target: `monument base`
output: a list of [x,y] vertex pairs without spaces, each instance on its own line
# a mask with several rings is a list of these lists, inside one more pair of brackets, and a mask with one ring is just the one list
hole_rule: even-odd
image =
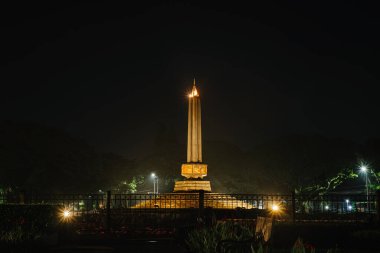
[[207,164],[197,163],[186,163],[181,165],[181,175],[185,177],[190,179],[193,178],[198,178],[202,179],[203,177],[207,176]]
[[202,190],[206,192],[211,192],[211,186],[210,181],[196,180],[185,180],[183,181],[176,181],[175,184],[174,188],[174,192],[191,192],[198,191]]

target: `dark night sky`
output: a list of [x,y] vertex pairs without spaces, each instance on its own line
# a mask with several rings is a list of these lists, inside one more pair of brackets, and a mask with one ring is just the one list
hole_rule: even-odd
[[152,143],[158,125],[162,123],[175,130],[184,143],[186,138],[186,91],[190,89],[193,76],[197,78],[202,99],[204,139],[209,140],[226,140],[248,150],[256,144],[278,136],[296,133],[305,134],[319,134],[331,137],[342,137],[359,141],[380,137],[379,101],[379,22],[378,8],[358,1],[327,3],[295,1],[288,3],[264,1],[267,3],[247,6],[239,5],[173,3],[120,6],[88,3],[47,6],[43,5],[10,5],[1,7],[1,120],[31,121],[65,129],[74,135],[85,139],[99,150],[119,152],[131,157],[141,156]]

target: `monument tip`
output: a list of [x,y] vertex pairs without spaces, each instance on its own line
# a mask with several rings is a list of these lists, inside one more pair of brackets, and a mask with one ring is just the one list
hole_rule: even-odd
[[199,96],[196,86],[196,81],[194,76],[193,83],[193,87],[191,93],[188,95],[190,99],[191,98],[197,96]]

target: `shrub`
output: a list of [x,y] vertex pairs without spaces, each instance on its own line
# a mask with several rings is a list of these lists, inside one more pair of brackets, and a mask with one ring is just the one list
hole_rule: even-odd
[[[254,248],[255,240],[255,231],[248,226],[246,226],[232,222],[225,222],[223,223],[218,223],[213,226],[204,228],[196,229],[188,233],[187,238],[185,242],[191,252],[208,253],[216,252],[218,244],[223,241],[227,244],[227,248],[229,243],[235,245],[240,245],[242,252],[246,252],[247,246],[248,246],[251,252],[262,252],[262,243],[258,243]],[[245,244],[240,244],[235,242],[242,242]],[[245,247],[245,250],[242,248]]]
[[298,238],[294,244],[291,251],[293,253],[315,253],[315,247],[313,245],[306,243],[303,242],[301,238]]
[[33,241],[39,239],[44,234],[45,234],[55,226],[57,222],[56,216],[57,210],[57,206],[45,205],[0,205],[0,220],[2,221],[0,224],[0,242],[8,244],[17,244],[29,241]]

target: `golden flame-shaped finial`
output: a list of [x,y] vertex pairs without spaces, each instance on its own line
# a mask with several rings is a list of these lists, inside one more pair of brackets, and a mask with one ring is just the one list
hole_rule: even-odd
[[190,99],[191,98],[195,96],[199,96],[198,92],[196,88],[196,83],[195,76],[193,82],[193,87],[191,93],[189,95]]

